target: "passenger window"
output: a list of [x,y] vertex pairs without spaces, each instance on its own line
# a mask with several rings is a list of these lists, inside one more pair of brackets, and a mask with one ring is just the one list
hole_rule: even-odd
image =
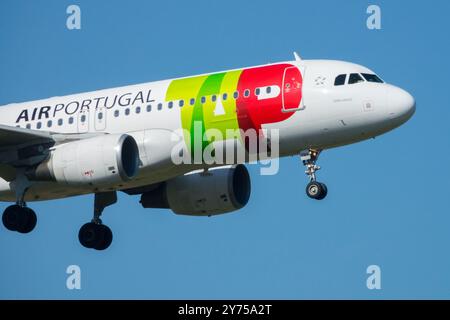
[[73,117],[69,117],[69,122],[68,120],[69,124],[73,124],[74,122],[74,118]]
[[131,109],[127,108],[125,110],[125,114],[127,117],[130,113],[130,110]]
[[357,83],[364,82],[364,79],[357,73],[354,73],[350,74],[350,75],[348,83],[350,84],[354,84]]
[[204,97],[205,96],[201,97],[201,102],[203,105],[206,101],[206,98]]
[[138,108],[137,106],[135,110],[136,114],[139,114],[141,112],[141,108],[139,105]]
[[173,107],[173,103],[171,100],[168,104],[168,108],[171,109]]
[[87,116],[83,115],[81,117],[81,122],[85,122],[86,121],[86,117]]
[[98,120],[102,120],[103,118],[103,114],[101,111],[99,114],[98,112],[97,118],[98,116]]
[[190,100],[190,104],[191,106],[195,104],[195,98],[191,98]]
[[58,126],[62,126],[63,124],[63,119],[59,119],[58,122]]
[[42,125],[41,121],[40,123],[39,121],[36,126],[37,129],[41,129]]
[[26,127],[27,129],[31,129],[31,124],[27,124]]
[[213,103],[214,102],[215,102],[217,98],[216,95],[212,95],[211,99]]
[[239,92],[237,91],[236,90],[233,94],[233,98],[236,99],[238,99],[239,95]]
[[152,108],[152,106],[151,105],[147,105],[146,109],[148,113],[149,112],[150,112]]
[[268,86],[266,88],[266,93],[269,94],[271,93],[271,88],[272,87]]
[[119,110],[115,110],[114,115],[116,117],[118,117],[120,114]]
[[49,120],[47,123],[47,127],[52,127],[52,120]]
[[334,85],[337,86],[344,85],[345,83],[346,78],[346,74],[341,74],[339,75],[335,78],[335,80]]
[[163,105],[161,104],[163,103],[158,103],[157,108],[158,110],[162,110]]
[[250,93],[250,90],[248,89],[247,88],[244,92],[244,97],[249,97]]
[[258,96],[260,95],[260,88],[256,88],[255,91],[255,95]]
[[222,99],[223,101],[227,100],[228,96],[227,93],[225,93],[222,95]]
[[184,100],[180,100],[179,103],[179,107],[183,107],[184,105]]

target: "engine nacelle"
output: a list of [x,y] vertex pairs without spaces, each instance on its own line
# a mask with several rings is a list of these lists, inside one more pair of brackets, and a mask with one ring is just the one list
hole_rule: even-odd
[[38,166],[33,172],[29,174],[29,178],[38,181],[54,181],[71,185],[87,185],[97,187],[103,187],[112,186],[129,180],[136,176],[139,166],[139,153],[137,144],[134,138],[125,134],[109,134],[96,137],[70,142],[57,146],[50,154],[49,158]]
[[141,195],[141,203],[144,208],[170,208],[174,213],[178,214],[200,216],[205,216],[222,214],[240,209],[246,205],[249,199],[251,191],[251,185],[249,173],[245,166],[241,164],[233,167],[212,169],[205,172],[188,174],[174,178],[163,183],[156,189]]

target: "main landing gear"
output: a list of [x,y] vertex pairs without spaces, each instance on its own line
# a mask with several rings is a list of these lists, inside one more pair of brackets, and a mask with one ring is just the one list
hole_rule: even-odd
[[[2,221],[5,227],[11,231],[16,231],[20,233],[30,233],[35,227],[38,220],[34,211],[26,206],[25,200],[25,194],[32,184],[27,178],[23,170],[19,169],[15,180],[11,182],[11,189],[14,190],[16,198],[16,204],[7,207],[3,213],[2,217]],[[83,225],[79,231],[79,241],[84,247],[91,248],[98,250],[103,250],[109,247],[112,241],[113,236],[110,228],[102,224],[100,217],[105,208],[117,202],[117,193],[113,190],[112,192],[96,193],[94,204],[94,215],[92,221]]]
[[35,213],[31,208],[27,208],[24,202],[22,205],[18,204],[12,205],[6,208],[2,216],[2,221],[4,225],[8,230],[12,231],[16,231],[20,233],[28,233],[32,231],[35,227],[37,222],[37,218]]
[[320,170],[320,166],[316,165],[316,162],[320,153],[320,150],[309,149],[300,153],[300,157],[303,163],[307,167],[305,172],[308,176],[310,180],[306,187],[306,193],[311,199],[321,200],[325,198],[327,194],[327,186],[323,183],[316,181],[316,171]]
[[25,194],[31,184],[22,172],[18,172],[15,180],[11,183],[11,187],[14,189],[16,196],[16,204],[11,206],[7,207],[3,213],[2,217],[2,221],[4,225],[8,230],[12,231],[16,231],[20,233],[28,233],[32,231],[35,227],[37,222],[37,218],[35,212],[31,209],[27,207],[24,200]]
[[93,218],[90,222],[85,224],[80,228],[78,236],[80,242],[84,247],[99,250],[104,250],[109,247],[112,242],[113,236],[111,229],[107,226],[103,224],[100,218],[103,211],[106,207],[111,205],[117,202],[117,193],[114,191],[110,192],[98,193],[95,194],[94,209],[94,214]]

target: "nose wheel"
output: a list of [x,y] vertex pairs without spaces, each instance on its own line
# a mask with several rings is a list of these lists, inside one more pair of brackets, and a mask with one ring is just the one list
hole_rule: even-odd
[[320,200],[324,199],[326,197],[327,193],[327,189],[326,184],[315,181],[311,181],[306,187],[306,192],[308,196],[309,197],[313,199]]
[[319,156],[320,151],[311,149],[305,151],[301,152],[300,157],[302,161],[306,168],[305,172],[308,176],[310,180],[306,187],[306,192],[307,196],[313,199],[320,200],[324,199],[327,195],[327,186],[323,183],[316,181],[316,171],[320,170],[320,166],[316,165],[316,162]]

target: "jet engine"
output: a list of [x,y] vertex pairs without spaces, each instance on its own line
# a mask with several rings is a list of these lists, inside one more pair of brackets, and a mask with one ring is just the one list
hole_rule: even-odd
[[191,173],[171,179],[161,184],[155,189],[142,194],[141,199],[141,203],[144,208],[170,208],[173,212],[177,214],[197,216],[206,216],[222,214],[240,209],[246,205],[249,199],[251,191],[251,185],[249,173],[245,165],[241,165],[223,168],[217,168],[206,171]]
[[51,150],[48,158],[40,164],[28,175],[30,179],[40,181],[53,181],[70,185],[85,185],[97,187],[103,187],[112,186],[129,180],[136,176],[139,166],[139,153],[137,143],[133,137],[125,134],[111,134],[86,139],[69,142],[58,146]]

